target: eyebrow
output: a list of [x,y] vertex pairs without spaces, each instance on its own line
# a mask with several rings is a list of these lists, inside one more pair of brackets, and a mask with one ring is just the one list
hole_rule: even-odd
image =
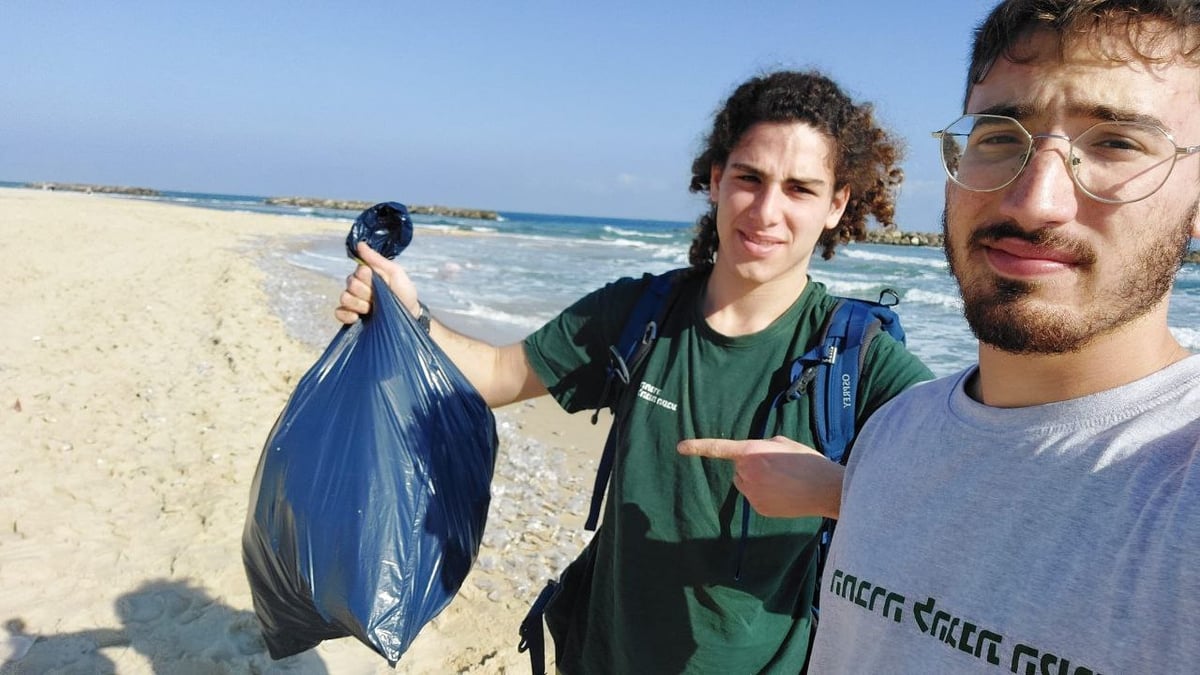
[[[821,178],[814,177],[808,178],[786,177],[785,182],[797,183],[807,187],[824,187],[828,182]],[[764,175],[763,171],[751,165],[739,162],[733,162],[728,166],[732,170],[736,170],[753,174],[760,177]]]
[[[1074,117],[1083,117],[1102,121],[1131,122],[1153,125],[1165,129],[1167,128],[1161,119],[1151,114],[1100,104],[1077,104],[1068,106],[1067,114]],[[999,104],[980,110],[979,114],[1001,115],[1020,120],[1024,120],[1036,117],[1040,113],[1044,114],[1044,109],[1028,104]]]

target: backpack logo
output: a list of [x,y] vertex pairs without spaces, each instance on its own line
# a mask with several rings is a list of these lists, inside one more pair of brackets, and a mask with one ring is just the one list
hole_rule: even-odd
[[843,408],[848,408],[853,405],[852,390],[852,379],[850,373],[843,373],[841,376],[841,392]]

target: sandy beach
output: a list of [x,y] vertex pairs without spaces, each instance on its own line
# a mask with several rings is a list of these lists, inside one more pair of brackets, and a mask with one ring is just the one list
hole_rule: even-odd
[[0,344],[0,625],[0,673],[528,673],[528,657],[515,651],[518,624],[546,578],[555,575],[587,542],[582,527],[604,428],[591,426],[586,415],[567,416],[546,398],[496,411],[501,447],[484,547],[457,599],[424,630],[393,672],[385,660],[352,638],[327,642],[309,652],[276,662],[269,659],[259,634],[241,559],[241,540],[251,480],[267,434],[294,387],[338,327],[331,314],[341,284],[287,264],[282,255],[299,237],[344,237],[347,225],[314,219],[232,213],[88,194],[0,189],[0,245],[3,251]]

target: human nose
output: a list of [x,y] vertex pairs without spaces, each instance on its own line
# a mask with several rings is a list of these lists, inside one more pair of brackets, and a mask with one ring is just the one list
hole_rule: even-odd
[[769,184],[764,184],[757,194],[755,202],[755,211],[761,224],[767,226],[774,224],[780,220],[782,211],[782,200],[784,196],[781,189]]
[[1069,139],[1059,134],[1041,134],[1034,137],[1029,151],[1031,155],[1023,169],[1012,184],[1005,190],[1001,204],[1001,213],[1021,224],[1034,227],[1067,222],[1075,217],[1079,199],[1076,182],[1070,167],[1071,148]]

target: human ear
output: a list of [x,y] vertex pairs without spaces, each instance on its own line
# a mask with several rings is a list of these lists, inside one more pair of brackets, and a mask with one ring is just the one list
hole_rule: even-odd
[[711,166],[710,172],[709,199],[710,203],[717,204],[719,196],[719,184],[723,171],[723,167],[720,163],[714,162]]
[[830,212],[828,217],[824,226],[825,229],[834,229],[838,224],[848,203],[850,195],[850,190],[848,185],[835,191],[831,199]]

